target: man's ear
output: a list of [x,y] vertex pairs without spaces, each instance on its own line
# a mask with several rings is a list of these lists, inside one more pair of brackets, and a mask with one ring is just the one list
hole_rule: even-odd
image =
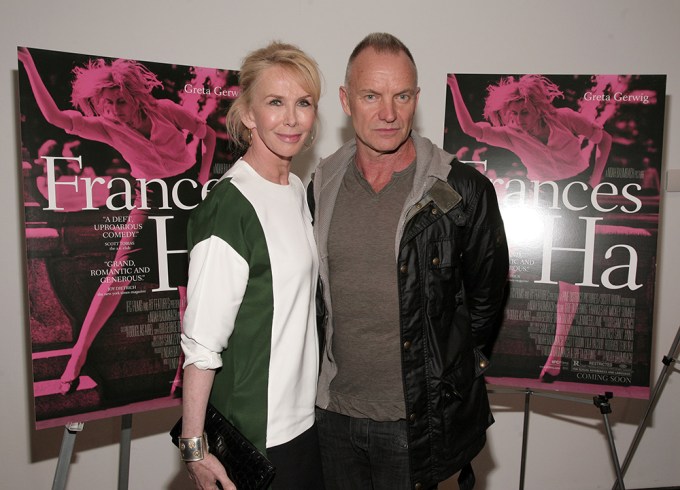
[[340,86],[339,91],[339,96],[342,107],[346,115],[351,117],[351,111],[349,101],[349,96],[348,89],[344,86]]

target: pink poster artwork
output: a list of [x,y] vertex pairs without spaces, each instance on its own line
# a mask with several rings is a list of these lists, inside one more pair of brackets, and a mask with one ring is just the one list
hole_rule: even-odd
[[181,399],[180,321],[185,303],[187,274],[186,219],[237,156],[231,153],[223,126],[226,112],[238,93],[237,71],[141,61],[19,47],[18,51],[28,294],[36,428],[42,428],[177,405]]
[[444,148],[486,175],[495,186],[506,228],[510,251],[510,287],[502,328],[495,344],[487,381],[495,385],[594,394],[612,393],[616,396],[645,398],[649,396],[655,282],[666,78],[662,75],[449,74],[447,80]]

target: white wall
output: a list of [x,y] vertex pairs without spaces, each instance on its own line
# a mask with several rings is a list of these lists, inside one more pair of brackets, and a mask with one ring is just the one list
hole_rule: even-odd
[[[445,77],[446,72],[627,73],[668,73],[668,91],[664,169],[680,168],[680,140],[676,136],[680,107],[674,98],[680,91],[680,2],[632,0],[568,1],[515,0],[459,1],[350,0],[222,1],[121,0],[103,3],[90,0],[4,1],[0,28],[0,162],[8,170],[0,183],[0,205],[5,232],[0,235],[3,333],[0,349],[0,425],[0,487],[10,489],[39,489],[51,486],[63,429],[33,430],[30,385],[30,347],[27,331],[17,120],[16,45],[194,65],[237,68],[244,53],[275,38],[298,44],[318,60],[328,85],[321,103],[322,132],[315,149],[297,169],[304,176],[319,156],[332,152],[350,133],[336,97],[346,59],[353,46],[368,32],[386,30],[399,36],[412,50],[420,70],[422,92],[418,117],[418,130],[441,145],[444,115]],[[525,489],[609,489],[613,481],[613,472],[601,415],[593,405],[533,398]],[[680,484],[678,404],[680,400],[680,374],[672,373],[626,478],[627,489]],[[176,409],[134,416],[130,489],[189,488],[176,453],[165,432],[179,415]],[[679,325],[680,307],[676,278],[680,277],[680,261],[674,254],[680,241],[679,213],[680,193],[666,193],[663,206],[652,381],[656,379]],[[492,399],[498,416],[487,447],[475,463],[481,488],[500,490],[518,487],[524,400],[523,395],[496,395]],[[116,489],[120,419],[91,422],[77,438],[75,457],[69,473],[68,489]],[[646,404],[641,401],[614,399],[610,417],[620,459],[626,452]]]

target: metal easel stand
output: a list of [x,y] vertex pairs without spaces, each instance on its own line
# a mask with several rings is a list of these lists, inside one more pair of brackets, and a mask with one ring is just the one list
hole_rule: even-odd
[[[669,374],[669,371],[677,359],[675,358],[680,342],[680,327],[679,325],[675,338],[667,355],[663,357],[662,362],[664,366],[655,384],[643,417],[637,429],[622,465],[622,471],[624,475],[626,472],[639,443],[643,433],[646,428],[647,421],[655,406]],[[614,483],[613,490],[624,490],[618,484],[620,479]]]
[[[84,429],[84,423],[80,422],[66,424],[63,437],[52,487],[52,490],[65,490],[68,473],[75,443],[76,435]],[[130,455],[132,414],[122,415],[121,432],[121,437],[119,453],[119,467],[118,490],[127,490],[129,482],[129,471]]]
[[[588,404],[591,402],[587,399],[546,392],[535,392],[527,388],[524,390],[525,396],[524,421],[522,443],[520,476],[519,489],[523,490],[524,486],[526,471],[526,453],[528,442],[528,431],[531,395],[541,396],[542,397]],[[592,402],[599,408],[602,415],[607,435],[611,458],[617,477],[617,484],[620,484],[619,490],[625,490],[623,478],[610,425],[608,415],[611,411],[609,400],[613,397],[612,393],[608,392],[603,395],[598,395],[593,398]],[[488,390],[492,393],[517,393],[517,390],[495,390]]]
[[129,478],[130,454],[131,440],[132,415],[130,414],[122,415],[121,428],[121,436],[119,452],[119,467],[118,490],[128,490]]
[[63,437],[52,487],[52,490],[61,490],[65,489],[68,472],[77,433],[83,430],[84,423],[80,422],[70,423],[66,425]]

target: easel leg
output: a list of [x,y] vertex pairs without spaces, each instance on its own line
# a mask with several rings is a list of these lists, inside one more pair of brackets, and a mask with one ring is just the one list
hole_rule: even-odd
[[528,432],[529,422],[531,391],[527,390],[525,394],[525,406],[524,411],[523,432],[521,456],[521,462],[520,475],[519,490],[523,490],[524,488],[525,477],[526,467],[526,456],[528,441]]
[[[532,394],[543,397],[580,403],[590,403],[587,399],[562,395],[557,393],[535,392],[525,389],[525,408],[523,433],[522,454],[519,489],[523,490],[524,486],[526,451],[528,436],[529,406],[530,400]],[[619,484],[618,490],[625,490],[622,474],[609,421],[607,415],[612,411],[608,400],[614,397],[612,393],[608,392],[603,395],[595,396],[593,399],[594,404],[599,407],[603,417],[606,430],[612,459],[617,477],[617,481],[615,485]],[[500,393],[501,391],[493,389],[488,391],[491,393]],[[518,390],[510,390],[509,393],[518,393]]]
[[67,478],[77,433],[82,430],[84,424],[80,423],[74,423],[66,426],[62,440],[59,456],[52,487],[52,490],[64,490],[66,485]]
[[[676,361],[676,356],[680,342],[680,326],[667,356],[663,357],[662,362],[664,366],[654,386],[644,415],[638,427],[622,464],[622,473],[625,474],[639,443],[643,433],[646,428],[647,420],[654,408],[667,379],[669,370]],[[623,490],[618,487],[618,482],[614,483],[613,490]]]
[[598,395],[593,398],[594,404],[599,408],[603,418],[609,444],[611,454],[612,462],[614,466],[617,477],[617,481],[620,490],[625,490],[623,476],[619,462],[611,429],[608,418],[608,414],[611,413],[611,407],[608,400],[614,396],[608,392],[604,395]]
[[118,490],[128,490],[129,478],[130,452],[131,440],[132,414],[128,414],[123,416],[122,415],[121,428],[121,437],[119,453],[119,467]]
[[[83,430],[84,423],[71,423],[66,426],[60,450],[59,456],[52,487],[52,490],[65,490],[67,478],[76,438],[77,433]],[[131,437],[132,415],[129,414],[122,417],[121,432],[121,438],[119,454],[119,471],[118,490],[127,490],[129,482],[130,449],[131,441]]]

